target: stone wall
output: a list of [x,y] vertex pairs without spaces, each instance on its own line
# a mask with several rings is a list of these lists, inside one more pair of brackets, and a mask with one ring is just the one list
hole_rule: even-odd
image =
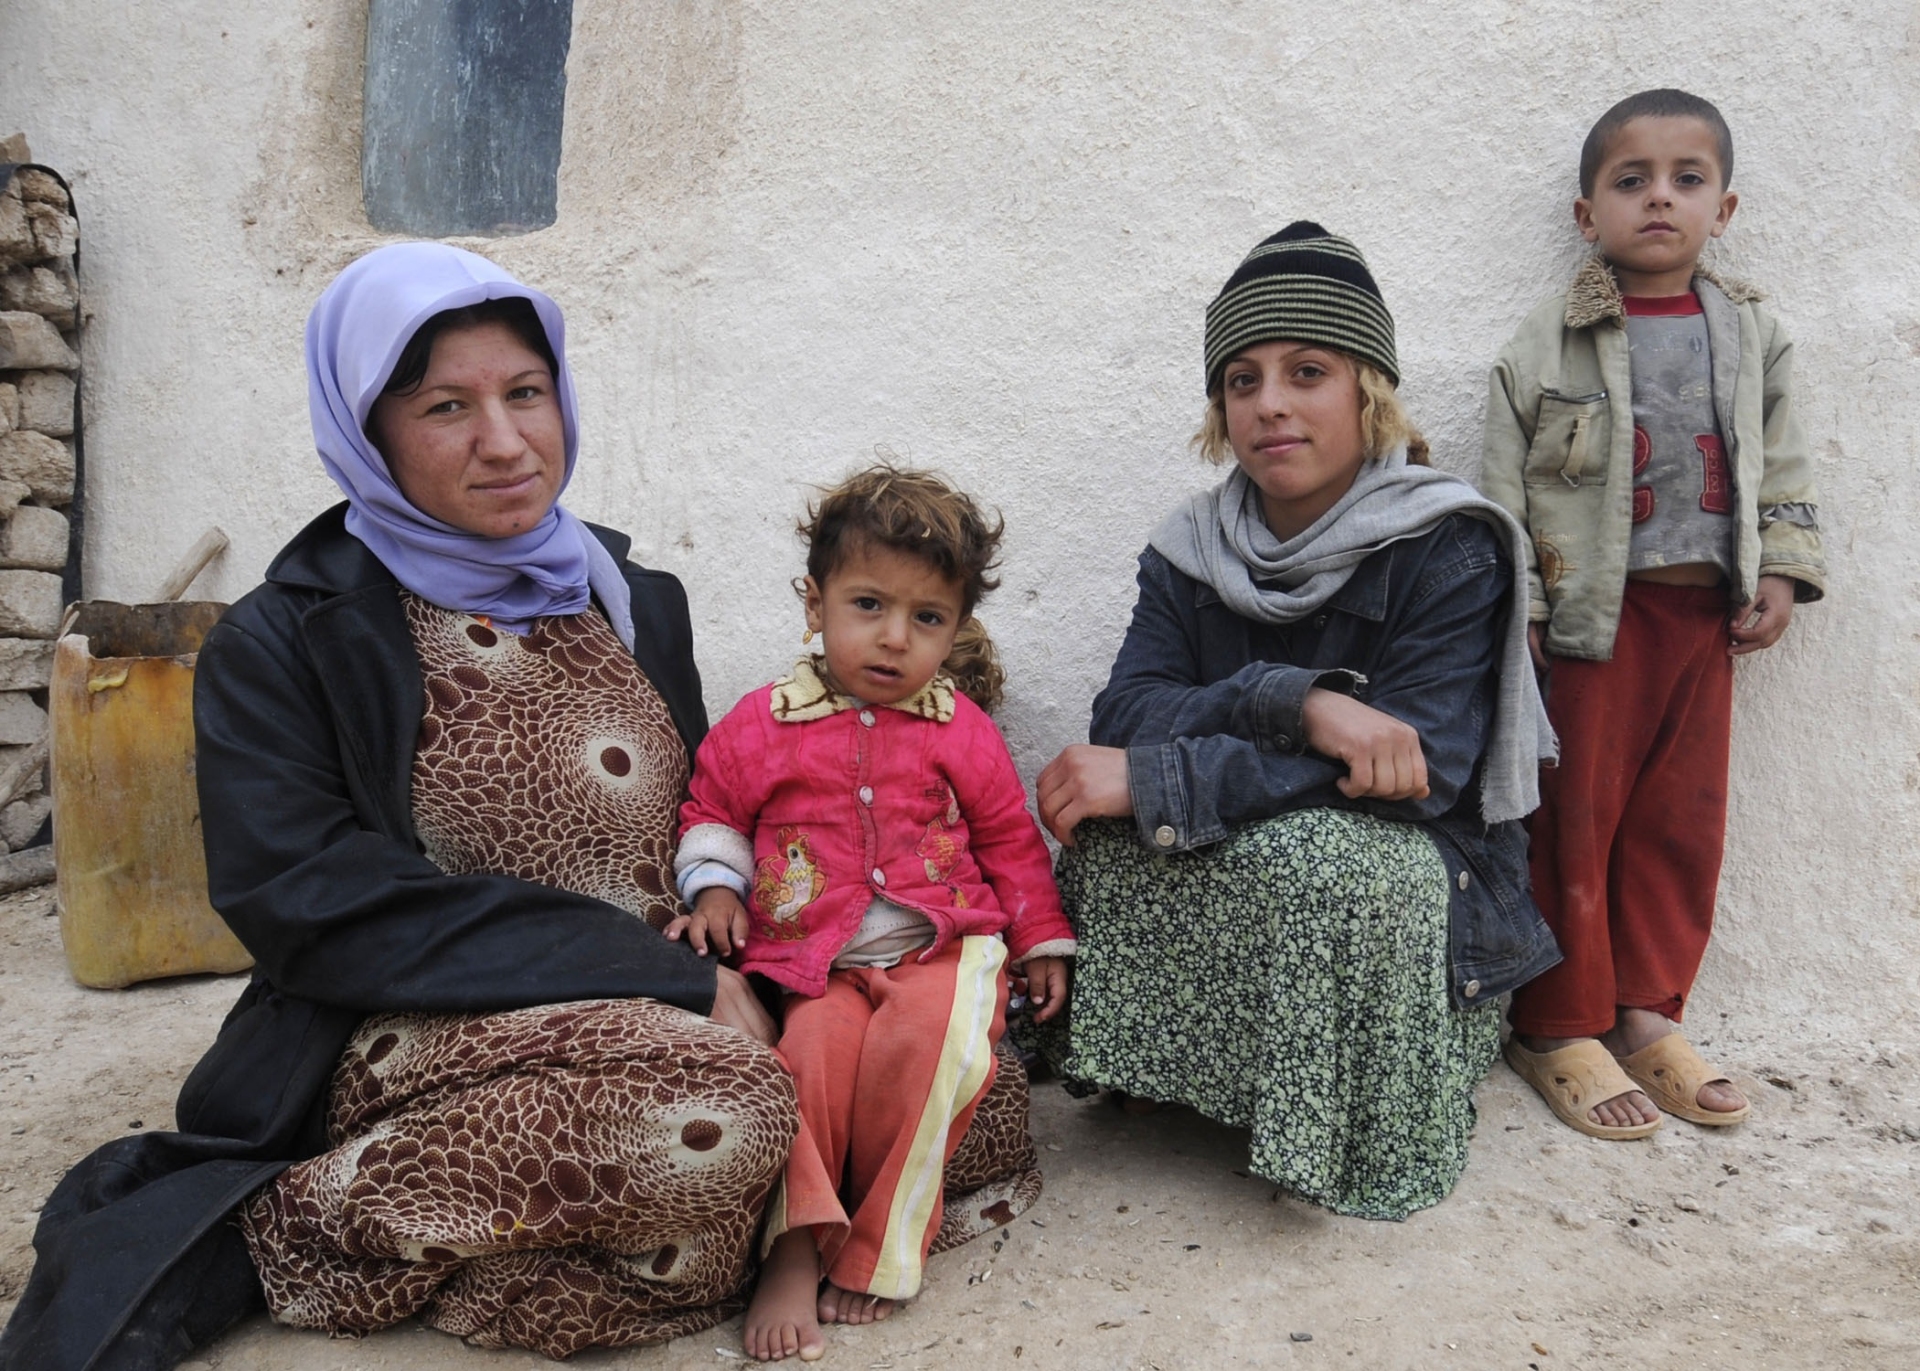
[[[70,528],[66,510],[74,498],[76,466],[73,445],[79,360],[75,347],[80,311],[75,259],[79,233],[67,191],[57,177],[33,166],[21,166],[0,189],[0,850],[0,856],[28,847],[51,810],[44,779],[48,722],[45,707],[55,640],[63,611],[62,572],[69,560]],[[0,162],[27,161],[23,141],[12,139]],[[0,860],[0,885],[7,884],[14,864]]]

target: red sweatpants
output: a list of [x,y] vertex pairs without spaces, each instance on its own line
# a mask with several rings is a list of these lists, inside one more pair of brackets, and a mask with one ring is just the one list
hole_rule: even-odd
[[1565,954],[1563,963],[1516,991],[1510,1018],[1518,1032],[1555,1037],[1594,1036],[1613,1027],[1617,1006],[1652,1009],[1678,1022],[1710,936],[1725,833],[1732,688],[1728,597],[1723,587],[1683,587],[1628,581],[1612,660],[1553,659],[1547,709],[1563,747],[1559,766],[1542,772],[1542,804],[1530,820],[1532,880],[1536,901]]
[[1007,995],[1005,944],[995,937],[970,936],[957,939],[927,963],[910,957],[892,968],[833,970],[822,997],[787,996],[779,1052],[795,1078],[800,1124],[787,1167],[783,1200],[769,1217],[767,1238],[803,1225],[812,1225],[828,1278],[840,1288],[899,1299],[918,1293],[927,1251],[942,1220],[944,1170],[994,1077],[993,1045],[1004,1032]]

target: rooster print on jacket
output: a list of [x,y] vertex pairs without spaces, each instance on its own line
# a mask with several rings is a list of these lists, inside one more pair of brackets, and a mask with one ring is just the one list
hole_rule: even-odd
[[947,804],[944,812],[930,821],[914,852],[922,858],[927,878],[931,882],[945,885],[954,907],[965,908],[969,905],[964,889],[949,878],[964,849],[962,843],[951,831],[960,824],[961,816],[959,802],[951,787],[945,787]]
[[753,893],[755,906],[765,914],[774,938],[780,941],[795,941],[804,937],[801,912],[825,891],[826,877],[812,857],[806,833],[795,826],[784,826],[777,833],[781,853],[761,858],[756,867]]

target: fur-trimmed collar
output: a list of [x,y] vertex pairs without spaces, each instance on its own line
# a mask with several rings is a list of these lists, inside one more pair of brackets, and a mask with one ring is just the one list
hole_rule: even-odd
[[[1565,324],[1569,329],[1582,329],[1610,319],[1623,327],[1626,317],[1622,293],[1612,269],[1604,257],[1596,252],[1581,265],[1566,295]],[[1696,266],[1695,278],[1712,284],[1737,305],[1765,299],[1764,292],[1740,279],[1721,275],[1703,266]]]
[[[770,698],[770,711],[777,721],[791,723],[807,722],[825,718],[845,710],[866,707],[864,702],[834,690],[825,680],[819,667],[823,660],[816,655],[797,660],[791,675],[775,682]],[[954,716],[954,686],[946,676],[937,676],[913,695],[885,707],[938,723],[949,723]]]

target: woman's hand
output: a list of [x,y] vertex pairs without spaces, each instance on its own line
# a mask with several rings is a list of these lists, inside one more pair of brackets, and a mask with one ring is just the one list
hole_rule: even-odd
[[1788,628],[1795,599],[1795,582],[1791,577],[1764,575],[1759,578],[1756,597],[1732,613],[1729,630],[1731,639],[1729,650],[1731,656],[1745,655],[1773,646]]
[[731,1027],[770,1047],[776,1042],[777,1033],[772,1020],[744,976],[729,967],[716,967],[716,991],[709,1017],[714,1022]]
[[1545,622],[1530,622],[1527,630],[1529,654],[1536,672],[1545,673],[1551,669],[1544,645],[1546,626]]
[[[689,942],[701,956],[707,955],[708,943],[722,956],[744,943],[748,927],[746,910],[737,896],[725,887],[710,887],[697,895],[692,913],[674,918],[664,931],[666,937],[675,941],[685,932]],[[772,1020],[744,977],[732,968],[716,967],[716,991],[709,1018],[772,1046],[778,1035]]]
[[748,931],[748,914],[738,896],[722,885],[704,889],[697,895],[691,914],[676,917],[665,927],[664,934],[670,940],[678,940],[684,932],[691,947],[701,956],[707,955],[709,943],[723,957],[745,942]]
[[1036,788],[1040,817],[1044,826],[1063,845],[1072,846],[1074,828],[1084,818],[1130,816],[1133,812],[1125,749],[1077,744],[1064,749],[1038,776]]
[[1417,731],[1407,723],[1346,695],[1316,687],[1308,692],[1303,711],[1309,748],[1348,766],[1349,774],[1336,782],[1337,788],[1349,798],[1367,797],[1393,801],[1425,798],[1430,794],[1425,757]]
[[1057,1016],[1066,1005],[1069,993],[1069,974],[1066,960],[1060,957],[1038,956],[1030,958],[1024,965],[1023,972],[1026,979],[1026,994],[1035,1011],[1032,1018],[1035,1023],[1044,1023]]

